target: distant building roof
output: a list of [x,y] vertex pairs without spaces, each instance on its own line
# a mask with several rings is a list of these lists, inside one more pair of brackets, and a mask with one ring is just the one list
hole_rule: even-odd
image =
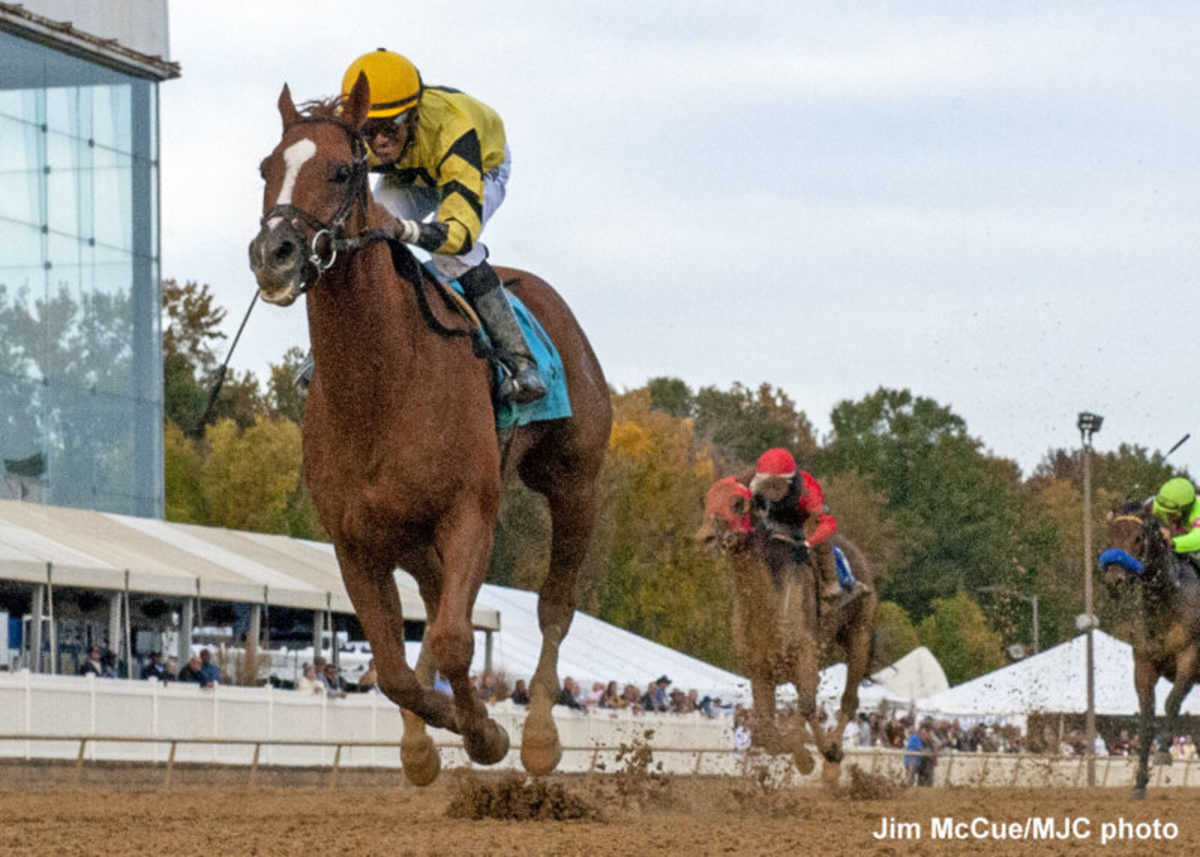
[[[353,613],[332,545],[300,539],[9,500],[0,500],[0,579],[69,586],[208,599]],[[405,619],[424,621],[426,614],[414,580],[406,572],[395,571]],[[479,605],[471,617],[477,629],[499,629],[499,612]]]
[[[122,43],[119,38],[108,38],[86,31],[72,21],[54,19],[38,12],[54,11],[56,15],[66,14],[72,9],[78,10],[78,14],[89,19],[88,26],[92,27],[106,15],[113,16],[132,10],[129,14],[138,15],[138,10],[121,3],[97,3],[81,6],[68,3],[36,3],[38,11],[32,11],[25,5],[0,2],[0,31],[8,32],[130,75],[162,81],[180,76],[180,65],[159,55],[148,54]],[[161,20],[162,32],[157,41],[166,47],[164,3]]]

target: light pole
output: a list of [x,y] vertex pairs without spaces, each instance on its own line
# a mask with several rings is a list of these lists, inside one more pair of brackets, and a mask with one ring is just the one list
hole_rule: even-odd
[[1016,590],[1001,586],[988,586],[979,588],[979,592],[988,592],[1001,593],[1024,601],[1030,604],[1032,609],[1032,642],[1033,654],[1037,654],[1040,650],[1039,645],[1039,631],[1038,627],[1039,621],[1038,596],[1036,594],[1028,595]]
[[1086,630],[1086,669],[1087,705],[1086,716],[1088,785],[1095,787],[1095,725],[1094,642],[1093,631],[1096,623],[1093,613],[1091,484],[1090,461],[1092,435],[1100,430],[1103,420],[1101,416],[1088,412],[1080,412],[1077,423],[1081,435],[1082,447],[1084,538],[1084,614],[1078,624]]

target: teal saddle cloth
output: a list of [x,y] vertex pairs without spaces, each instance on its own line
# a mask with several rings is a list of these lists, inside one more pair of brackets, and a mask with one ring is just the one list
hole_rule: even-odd
[[[547,395],[536,401],[520,405],[502,401],[496,402],[496,424],[498,429],[506,429],[535,422],[567,418],[572,414],[564,366],[556,347],[538,320],[517,296],[505,288],[504,292],[510,303],[537,365],[540,376],[547,389]],[[448,284],[462,296],[464,291],[456,279]]]

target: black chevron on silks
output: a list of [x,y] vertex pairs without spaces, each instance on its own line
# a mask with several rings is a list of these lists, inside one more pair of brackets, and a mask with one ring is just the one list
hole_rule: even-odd
[[475,130],[471,129],[458,138],[450,147],[439,162],[437,168],[439,174],[446,161],[453,156],[457,156],[461,158],[468,164],[482,173],[482,159],[481,148],[478,136]]
[[456,181],[451,181],[441,187],[441,198],[443,201],[453,194],[457,194],[464,199],[475,213],[478,218],[482,221],[482,205],[477,195],[464,185]]

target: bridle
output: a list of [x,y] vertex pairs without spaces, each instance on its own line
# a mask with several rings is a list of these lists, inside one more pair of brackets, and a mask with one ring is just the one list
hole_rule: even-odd
[[308,292],[335,263],[340,253],[348,253],[377,241],[387,242],[392,252],[393,267],[412,285],[421,314],[433,332],[445,338],[465,337],[469,339],[475,356],[498,364],[499,359],[494,348],[484,340],[481,324],[463,299],[456,299],[448,288],[438,288],[437,293],[447,308],[467,319],[468,328],[461,329],[444,325],[431,309],[422,285],[430,276],[412,254],[403,250],[403,244],[392,229],[370,229],[354,235],[346,235],[346,224],[356,210],[366,213],[368,201],[368,167],[366,142],[359,130],[333,117],[323,116],[301,116],[287,127],[302,123],[327,123],[341,128],[350,142],[353,158],[345,196],[328,224],[307,210],[290,203],[273,205],[260,219],[260,230],[273,218],[282,218],[310,250],[302,266],[296,290],[300,295]]
[[372,241],[388,239],[392,234],[384,230],[372,230],[353,236],[345,236],[346,225],[355,210],[366,211],[367,201],[367,147],[360,133],[355,129],[336,119],[327,117],[302,117],[294,123],[322,123],[335,125],[345,132],[350,143],[353,159],[345,197],[329,222],[325,222],[308,211],[290,203],[273,205],[261,218],[259,227],[264,227],[272,218],[283,218],[294,231],[301,235],[310,251],[302,269],[297,289],[301,295],[317,284],[322,274],[334,265],[340,252],[350,252]]
[[[1143,541],[1142,556],[1134,556],[1121,549],[1110,549],[1101,554],[1100,565],[1117,564],[1125,568],[1128,574],[1134,574],[1144,579],[1149,579],[1145,572],[1151,572],[1150,578],[1157,575],[1162,559],[1162,555],[1152,555],[1155,546],[1160,544],[1159,526],[1153,517],[1130,514],[1123,514],[1112,518],[1111,523],[1125,522],[1138,524],[1142,530]],[[1136,566],[1131,566],[1128,560],[1133,560]]]

